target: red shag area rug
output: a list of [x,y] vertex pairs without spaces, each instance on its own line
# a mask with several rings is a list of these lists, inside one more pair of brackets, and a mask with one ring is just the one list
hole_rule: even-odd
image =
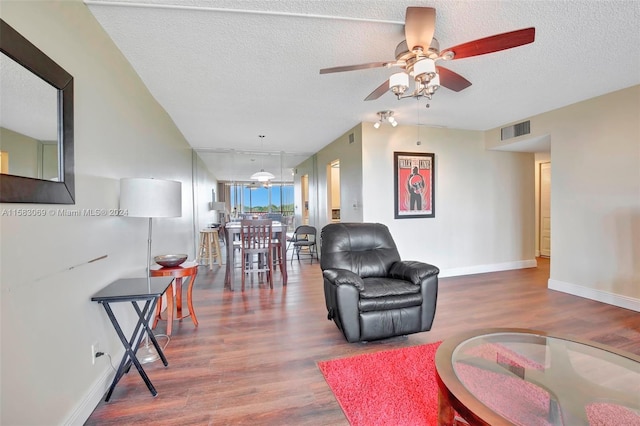
[[435,353],[441,342],[430,344],[384,351],[345,358],[317,362],[319,367],[351,425],[392,425],[396,426],[405,425],[417,426],[422,425],[435,425],[437,421],[437,385],[435,367]]
[[[437,397],[438,391],[435,367],[435,353],[441,342],[436,343],[318,362],[318,366],[352,426],[389,425],[425,426],[437,424]],[[468,387],[495,411],[518,425],[525,426],[549,426],[549,393],[543,389],[514,377],[488,371],[461,364],[458,368]],[[640,426],[640,415],[632,409],[606,402],[592,402],[585,407],[589,426]],[[490,344],[478,347],[474,354],[479,358],[495,359],[504,365],[521,368],[540,369],[545,368],[499,345]]]

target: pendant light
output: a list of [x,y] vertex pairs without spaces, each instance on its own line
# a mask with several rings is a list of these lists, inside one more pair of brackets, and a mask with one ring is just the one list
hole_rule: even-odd
[[[256,180],[260,182],[267,182],[275,178],[275,176],[271,173],[264,171],[263,162],[264,162],[262,157],[261,162],[261,170],[251,175],[250,179],[252,180]],[[264,139],[265,135],[259,135],[260,140],[261,138],[262,144],[261,146],[263,150],[264,148]]]

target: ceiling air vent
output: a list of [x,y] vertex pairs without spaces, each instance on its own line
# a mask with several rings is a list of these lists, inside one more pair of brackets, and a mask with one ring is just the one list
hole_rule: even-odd
[[530,122],[528,119],[527,121],[515,124],[515,125],[508,126],[501,129],[501,140],[504,140],[528,134],[530,133]]

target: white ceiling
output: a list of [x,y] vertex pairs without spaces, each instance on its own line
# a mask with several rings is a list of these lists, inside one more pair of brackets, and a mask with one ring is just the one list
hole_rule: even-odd
[[[361,122],[375,122],[377,111],[391,109],[400,124],[421,124],[473,130],[485,130],[640,83],[640,2],[633,0],[622,1],[550,0],[417,1],[395,0],[136,0],[84,1],[191,144],[201,155],[218,180],[243,180],[261,168],[290,180],[290,169]],[[436,36],[442,49],[499,33],[535,26],[536,42],[505,51],[449,62],[445,66],[468,79],[474,85],[457,93],[441,87],[426,110],[426,100],[397,100],[389,93],[374,101],[362,101],[394,71],[383,68],[319,75],[320,68],[393,60],[396,45],[403,40],[403,24],[407,5],[436,7]]]

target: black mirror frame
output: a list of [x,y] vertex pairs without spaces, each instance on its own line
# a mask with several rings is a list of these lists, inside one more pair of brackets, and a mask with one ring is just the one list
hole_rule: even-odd
[[74,140],[74,106],[73,77],[55,62],[0,18],[0,51],[54,87],[58,90],[58,147],[62,153],[59,157],[59,176],[62,171],[62,181],[58,182],[5,174],[0,174],[0,203],[9,203],[71,204],[75,204]]

